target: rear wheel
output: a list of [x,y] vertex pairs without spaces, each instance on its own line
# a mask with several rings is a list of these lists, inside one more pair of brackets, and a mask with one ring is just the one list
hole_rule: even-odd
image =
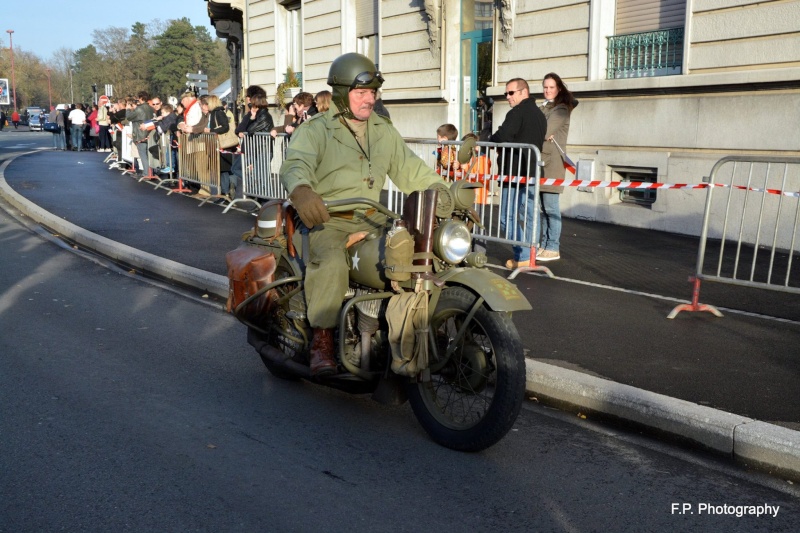
[[[446,360],[431,361],[431,381],[410,383],[409,388],[409,401],[418,420],[434,441],[448,448],[471,452],[483,450],[499,441],[512,427],[519,413],[524,396],[525,384],[525,367],[522,345],[510,314],[492,311],[482,304],[467,325],[466,330],[452,353]],[[451,287],[442,292],[431,322],[431,328],[435,335],[439,357],[443,359],[446,351],[454,341],[477,300],[477,296],[465,288]]]

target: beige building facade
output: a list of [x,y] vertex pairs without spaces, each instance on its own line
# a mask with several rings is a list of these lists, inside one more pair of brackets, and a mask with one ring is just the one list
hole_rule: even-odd
[[[234,0],[229,2],[208,0],[209,13],[219,35],[237,42],[228,49],[239,56],[240,85],[260,84],[272,96],[289,68],[301,75],[303,90],[313,93],[325,89],[329,63],[341,53],[360,52],[373,58],[386,79],[382,96],[395,125],[406,138],[434,138],[437,126],[448,122],[457,126],[461,135],[488,125],[475,107],[479,97],[493,100],[493,132],[509,110],[503,95],[505,81],[514,77],[526,78],[539,99],[545,73],[557,72],[581,102],[572,115],[567,152],[578,165],[578,179],[623,180],[700,184],[717,160],[728,155],[800,156],[800,0]],[[699,235],[706,194],[702,189],[626,192],[605,188],[569,188],[561,198],[564,216]],[[800,191],[800,180],[787,186]]]

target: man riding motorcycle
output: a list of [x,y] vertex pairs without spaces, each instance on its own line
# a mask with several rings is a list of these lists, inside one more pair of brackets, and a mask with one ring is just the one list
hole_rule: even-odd
[[332,87],[333,103],[328,111],[314,116],[295,132],[280,170],[280,178],[301,220],[307,229],[310,243],[304,285],[308,319],[314,331],[310,352],[311,376],[318,377],[335,373],[337,367],[334,355],[333,333],[348,285],[349,257],[345,250],[352,235],[369,231],[384,224],[386,217],[373,209],[333,210],[329,213],[323,202],[347,198],[363,197],[377,201],[387,176],[406,194],[443,182],[442,178],[407,147],[400,134],[389,120],[373,112],[377,92],[384,80],[370,59],[357,53],[348,53],[337,58],[331,65],[327,82]]

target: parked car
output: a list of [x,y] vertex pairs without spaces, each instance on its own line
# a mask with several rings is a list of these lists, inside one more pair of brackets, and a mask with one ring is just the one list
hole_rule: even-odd
[[41,120],[41,115],[37,114],[33,114],[28,117],[28,126],[31,131],[43,131],[43,124]]
[[23,113],[23,117],[26,119],[26,123],[31,131],[42,131],[43,123],[40,117],[45,112],[41,107],[35,106],[27,107],[25,113]]

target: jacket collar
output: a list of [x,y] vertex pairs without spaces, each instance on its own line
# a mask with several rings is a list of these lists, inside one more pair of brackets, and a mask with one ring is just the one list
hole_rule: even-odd
[[[335,104],[331,101],[331,106],[329,110],[325,112],[322,119],[326,121],[326,127],[333,132],[333,137],[342,144],[351,148],[361,154],[361,150],[354,136],[349,129],[341,121],[339,116],[339,111]],[[367,122],[368,126],[368,141],[370,150],[367,152],[372,154],[374,146],[380,142],[387,132],[387,122],[373,110]]]

